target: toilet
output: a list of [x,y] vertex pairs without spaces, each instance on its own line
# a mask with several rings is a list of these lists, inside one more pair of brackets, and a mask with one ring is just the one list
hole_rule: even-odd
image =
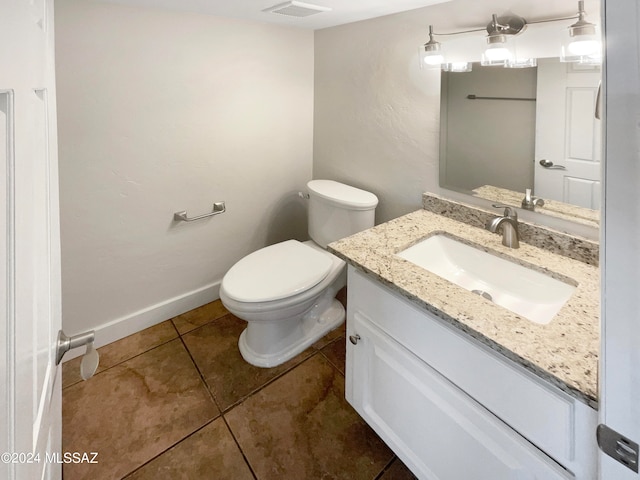
[[335,296],[340,289],[346,285],[346,263],[325,249],[327,244],[374,226],[374,214],[379,199],[372,193],[330,180],[311,180],[307,185],[309,197],[308,214],[308,230],[311,241],[289,240],[263,248],[241,259],[224,276],[220,289],[220,300],[231,313],[247,322],[247,327],[240,336],[238,344],[242,356],[250,364],[261,367],[274,367],[292,358],[345,321],[345,309]]

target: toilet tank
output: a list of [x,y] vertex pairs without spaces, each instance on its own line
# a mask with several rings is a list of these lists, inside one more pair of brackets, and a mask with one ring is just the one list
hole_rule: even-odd
[[309,198],[308,221],[308,231],[312,240],[319,245],[326,249],[327,244],[374,226],[375,207],[378,203],[378,198],[372,193],[331,180],[313,180],[307,183]]

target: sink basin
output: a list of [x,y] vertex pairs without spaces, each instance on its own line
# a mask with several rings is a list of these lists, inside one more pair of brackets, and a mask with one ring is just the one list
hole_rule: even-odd
[[509,261],[463,243],[444,235],[434,235],[398,253],[397,255],[459,286],[475,293],[535,323],[546,324],[551,321],[575,290],[574,286],[516,263]]

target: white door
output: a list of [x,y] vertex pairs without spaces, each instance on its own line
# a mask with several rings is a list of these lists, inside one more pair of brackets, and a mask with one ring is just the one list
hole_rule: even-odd
[[561,63],[556,59],[540,59],[538,63],[536,117],[536,134],[534,176],[534,194],[540,198],[556,200],[592,209],[600,209],[601,187],[601,120],[595,119],[595,107],[598,88],[601,78],[600,67],[570,63]]
[[[640,442],[640,163],[640,5],[637,0],[606,0],[604,14],[607,41],[606,64],[604,75],[606,134],[606,145],[604,167],[604,196],[601,249],[603,318],[602,325],[600,376],[600,422],[636,443]],[[639,480],[640,475],[602,452],[600,458],[600,480]]]
[[0,191],[3,202],[0,212],[0,292],[3,310],[0,326],[0,383],[2,390],[0,401],[0,478],[11,480],[56,479],[61,477],[61,469],[50,454],[61,451],[61,370],[55,366],[54,348],[61,321],[57,158],[53,26],[53,0],[0,0],[0,168],[2,172]]

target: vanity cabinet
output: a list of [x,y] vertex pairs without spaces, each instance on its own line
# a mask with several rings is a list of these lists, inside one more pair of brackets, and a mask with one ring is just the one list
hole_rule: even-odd
[[348,287],[346,398],[420,480],[564,480],[568,479],[589,480],[596,478],[597,446],[595,440],[597,413],[591,408],[423,309],[349,266]]

